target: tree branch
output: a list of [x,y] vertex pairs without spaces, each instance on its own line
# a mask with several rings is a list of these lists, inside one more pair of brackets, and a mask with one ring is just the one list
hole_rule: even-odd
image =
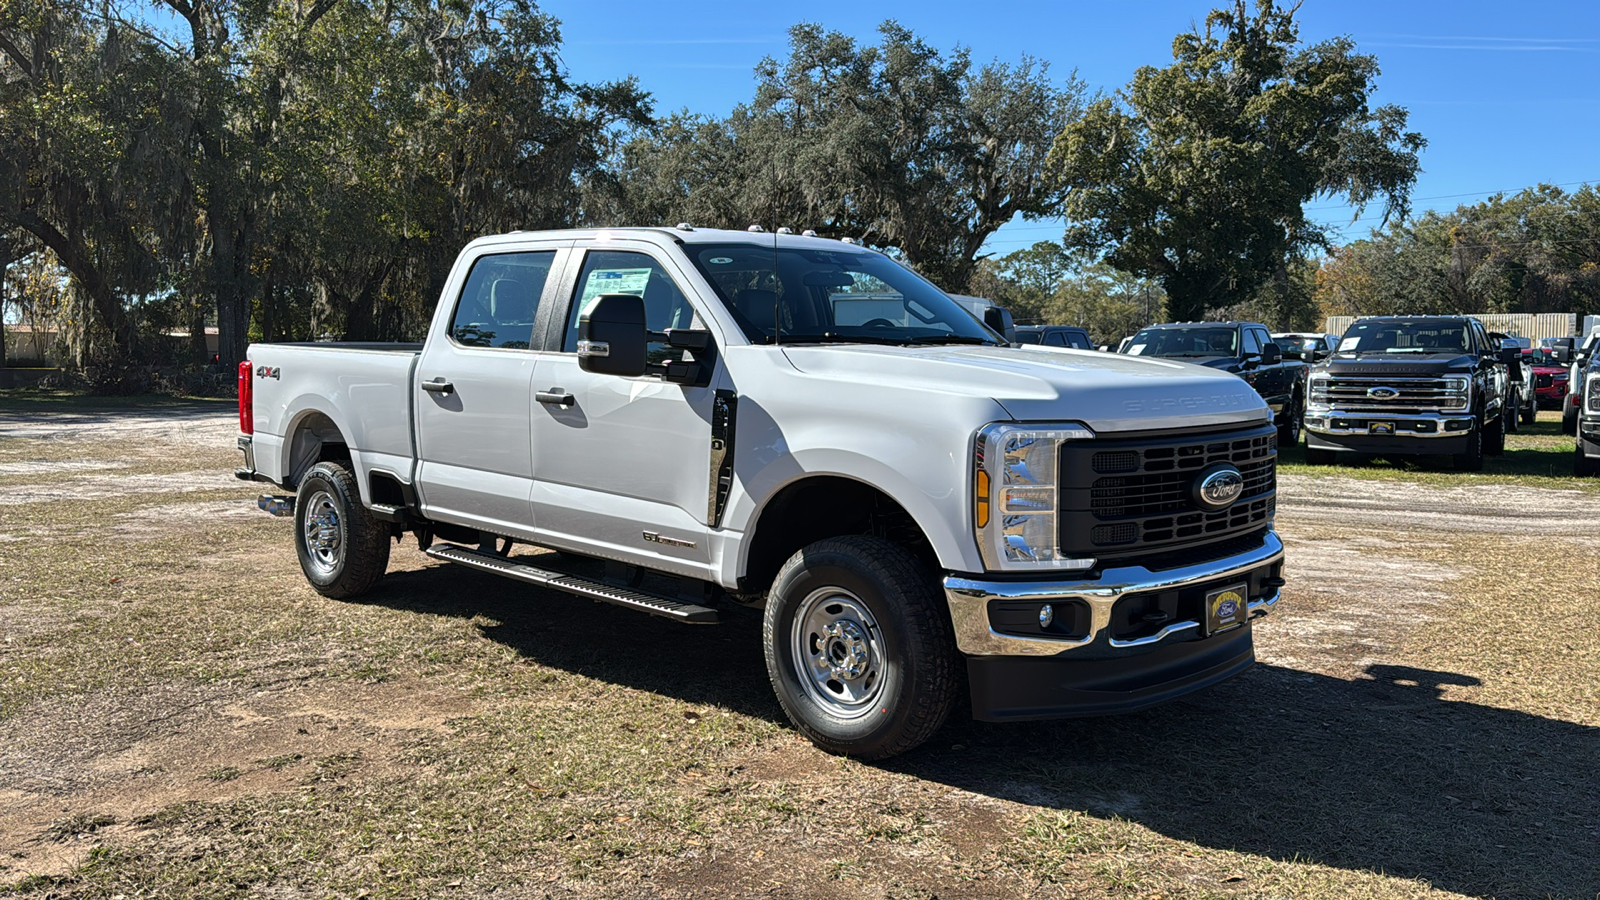
[[0,48],[23,72],[32,81],[35,77],[35,73],[30,61],[12,41],[4,35],[0,33]]

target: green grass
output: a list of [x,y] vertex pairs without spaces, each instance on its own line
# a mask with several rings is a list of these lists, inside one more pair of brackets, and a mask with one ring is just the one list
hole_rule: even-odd
[[1319,477],[1344,477],[1380,481],[1398,480],[1442,487],[1461,487],[1491,483],[1600,493],[1600,479],[1578,478],[1573,475],[1572,461],[1575,438],[1560,433],[1560,411],[1540,411],[1537,421],[1506,437],[1506,451],[1502,456],[1486,456],[1482,472],[1455,472],[1449,457],[1444,455],[1347,458],[1341,454],[1339,464],[1326,466],[1306,465],[1304,444],[1280,450],[1279,471],[1285,474]]

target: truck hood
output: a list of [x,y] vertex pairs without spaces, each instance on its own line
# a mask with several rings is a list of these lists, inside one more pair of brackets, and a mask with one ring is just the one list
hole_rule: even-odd
[[1339,355],[1325,362],[1320,370],[1335,375],[1432,376],[1454,373],[1470,372],[1476,365],[1476,357],[1451,352],[1432,355]]
[[1090,351],[1037,347],[940,346],[916,347],[864,345],[784,346],[785,357],[801,372],[838,381],[904,388],[907,392],[927,392],[986,397],[1000,404],[1015,421],[1079,421],[1099,433],[1254,422],[1270,419],[1271,412],[1250,385],[1233,375],[1179,362]]

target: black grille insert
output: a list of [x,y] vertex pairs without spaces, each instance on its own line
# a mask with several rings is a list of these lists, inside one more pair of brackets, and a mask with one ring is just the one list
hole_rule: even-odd
[[[1261,528],[1275,513],[1276,461],[1276,429],[1268,423],[1248,429],[1183,437],[1096,441],[1091,446],[1062,444],[1060,468],[1060,541],[1063,555],[1117,559],[1226,540]],[[1220,462],[1237,466],[1246,481],[1239,499],[1225,511],[1208,511],[1197,506],[1191,493],[1199,471]]]

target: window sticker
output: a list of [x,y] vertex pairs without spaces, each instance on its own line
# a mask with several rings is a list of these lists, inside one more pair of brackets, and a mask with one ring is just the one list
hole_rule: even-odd
[[630,294],[642,297],[645,292],[651,272],[651,268],[632,268],[628,269],[597,269],[591,272],[584,286],[579,303],[579,309],[586,308],[590,301],[603,294]]
[[1347,352],[1356,350],[1360,342],[1360,337],[1348,337],[1341,340],[1338,348],[1338,352]]
[[726,257],[713,257],[708,260],[709,263],[715,265],[726,265],[733,262],[732,258]]
[[1141,343],[1130,345],[1127,351],[1128,355],[1141,355],[1146,348],[1148,344]]

